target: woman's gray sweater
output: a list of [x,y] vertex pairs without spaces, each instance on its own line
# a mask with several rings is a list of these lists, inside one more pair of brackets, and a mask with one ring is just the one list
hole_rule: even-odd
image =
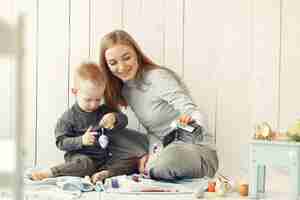
[[202,114],[190,96],[186,88],[175,73],[168,69],[162,67],[144,72],[142,78],[139,80],[132,80],[125,82],[122,93],[139,120],[146,129],[148,133],[153,134],[160,138],[161,141],[164,136],[171,132],[174,129],[169,125],[182,114],[188,114],[200,125],[206,130],[206,123]]

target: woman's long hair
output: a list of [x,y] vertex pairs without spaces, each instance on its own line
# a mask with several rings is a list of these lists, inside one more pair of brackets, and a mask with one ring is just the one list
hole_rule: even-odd
[[106,104],[110,107],[118,110],[122,106],[127,106],[128,104],[122,94],[123,81],[114,75],[110,70],[107,63],[105,58],[105,54],[106,50],[114,46],[119,44],[128,46],[134,49],[137,55],[138,69],[136,76],[136,79],[140,79],[144,71],[153,69],[159,67],[152,60],[143,53],[141,49],[137,43],[126,31],[120,30],[116,30],[107,34],[102,38],[100,46],[100,56],[99,61],[101,66],[106,74],[107,78],[107,82],[106,89],[104,95],[104,99]]

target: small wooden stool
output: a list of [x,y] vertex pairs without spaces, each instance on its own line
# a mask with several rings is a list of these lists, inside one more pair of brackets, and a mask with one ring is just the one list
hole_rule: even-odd
[[300,193],[300,142],[276,141],[252,140],[250,143],[250,198],[258,198],[258,193],[265,193],[265,178],[266,166],[273,166],[286,167],[289,169],[290,179],[291,180],[290,185],[292,188],[292,200],[297,200]]

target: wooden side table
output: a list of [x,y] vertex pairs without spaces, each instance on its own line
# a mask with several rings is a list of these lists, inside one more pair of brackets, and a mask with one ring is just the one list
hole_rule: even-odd
[[291,180],[290,185],[292,188],[292,192],[291,196],[292,200],[298,200],[298,196],[300,195],[300,142],[276,141],[252,140],[250,143],[250,198],[258,198],[258,193],[265,193],[265,175],[267,166],[272,166],[285,167],[289,169],[290,179]]

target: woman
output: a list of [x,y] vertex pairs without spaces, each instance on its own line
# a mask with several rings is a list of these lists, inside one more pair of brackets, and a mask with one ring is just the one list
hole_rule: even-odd
[[108,77],[107,89],[105,93],[105,100],[107,104],[114,108],[129,105],[136,115],[138,119],[146,129],[149,136],[155,137],[165,147],[155,156],[151,156],[151,159],[146,163],[144,172],[148,174],[151,178],[158,179],[172,180],[183,178],[193,178],[206,176],[213,177],[218,167],[218,161],[216,151],[207,145],[201,143],[205,141],[193,141],[190,136],[182,132],[177,133],[171,125],[176,120],[184,125],[188,124],[193,121],[197,123],[202,129],[204,134],[205,124],[201,113],[191,99],[184,85],[175,73],[168,69],[158,66],[145,55],[132,37],[127,32],[120,30],[116,30],[105,35],[101,41],[100,60],[100,64],[106,72]]

